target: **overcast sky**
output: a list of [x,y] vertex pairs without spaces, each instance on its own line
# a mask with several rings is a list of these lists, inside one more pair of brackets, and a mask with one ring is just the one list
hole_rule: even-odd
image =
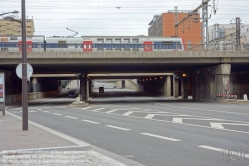
[[[178,6],[178,10],[192,10],[201,4],[202,0],[125,0],[48,0],[26,0],[26,13],[29,18],[34,18],[35,24],[35,35],[56,36],[67,36],[73,34],[73,33],[67,30],[67,27],[80,33],[76,36],[97,35],[108,35],[112,36],[117,35],[131,36],[138,35],[148,35],[148,25],[155,14],[160,14],[169,10],[174,10],[174,6]],[[236,17],[241,17],[244,24],[249,24],[249,0],[216,0],[218,10],[216,15],[212,14],[211,18],[209,21],[209,25],[216,23],[230,23],[230,21]],[[0,13],[16,10],[21,11],[21,0],[0,0]],[[213,0],[211,0],[208,5],[213,5]],[[212,10],[210,6],[209,14]],[[116,8],[120,6],[120,10]],[[21,14],[18,15],[20,18]]]

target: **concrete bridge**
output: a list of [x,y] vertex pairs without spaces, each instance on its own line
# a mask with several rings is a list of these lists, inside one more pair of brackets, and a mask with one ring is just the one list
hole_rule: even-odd
[[[171,72],[175,74],[172,76],[163,76],[163,79],[151,79],[151,76],[139,77],[138,83],[143,90],[147,92],[156,93],[168,96],[173,95],[177,97],[181,95],[186,98],[186,93],[191,94],[195,100],[204,99],[214,99],[214,94],[234,94],[241,96],[245,93],[249,94],[249,76],[247,71],[249,71],[249,51],[193,51],[171,52],[160,51],[156,52],[131,52],[127,51],[119,52],[110,51],[89,52],[69,52],[30,52],[27,54],[28,62],[33,66],[35,74],[65,74],[82,73],[82,78],[83,78],[81,86],[88,86],[92,85],[83,82],[88,80],[87,75],[95,73],[146,73]],[[0,69],[8,71],[14,72],[17,64],[21,63],[21,52],[0,52]],[[81,88],[82,92],[89,88]],[[81,99],[86,101],[86,96]]]

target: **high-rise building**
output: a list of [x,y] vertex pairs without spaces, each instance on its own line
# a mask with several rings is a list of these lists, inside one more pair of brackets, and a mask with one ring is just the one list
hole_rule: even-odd
[[[17,36],[21,36],[22,34],[22,32],[21,23],[8,21],[3,19],[0,19],[0,35],[5,35],[10,36],[8,35],[13,36],[11,35]],[[26,19],[26,34],[29,36],[33,36],[35,31],[34,22],[34,20],[32,19]],[[18,20],[23,21],[20,19],[15,19]]]
[[[232,43],[234,43],[236,42],[235,35],[236,37],[235,31],[236,33],[236,25],[235,23],[225,24],[220,24],[216,23],[216,24],[209,26],[209,41],[216,39],[224,38],[224,41]],[[240,30],[241,28],[240,37],[241,44],[248,43],[249,43],[249,25],[247,24],[241,24]]]
[[[174,19],[178,18],[178,22],[188,15],[191,11],[178,10],[177,13],[173,10],[169,10],[168,13],[163,13],[159,15],[155,15],[151,22],[149,23],[148,34],[150,36],[157,36],[170,37],[175,36],[176,32],[175,25],[176,20]],[[202,31],[201,27],[202,23],[200,21],[200,15],[201,14],[197,13],[180,25],[179,24],[178,31],[178,37],[183,38],[184,42],[184,44],[200,44],[202,41]]]

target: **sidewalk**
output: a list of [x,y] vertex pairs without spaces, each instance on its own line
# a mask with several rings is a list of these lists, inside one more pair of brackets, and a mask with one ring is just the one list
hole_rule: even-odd
[[5,116],[0,116],[0,166],[21,166],[25,165],[30,166],[36,165],[45,166],[58,166],[56,165],[65,166],[80,166],[84,165],[89,166],[123,166],[125,165],[117,161],[99,153],[95,151],[91,150],[91,145],[84,142],[63,134],[53,130],[32,122],[29,122],[29,131],[22,131],[22,122],[20,118],[12,114],[7,110]]

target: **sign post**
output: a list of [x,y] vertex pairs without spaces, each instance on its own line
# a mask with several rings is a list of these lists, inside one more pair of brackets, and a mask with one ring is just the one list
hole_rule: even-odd
[[5,114],[5,80],[4,73],[0,73],[0,111],[2,111],[2,115],[4,116]]

